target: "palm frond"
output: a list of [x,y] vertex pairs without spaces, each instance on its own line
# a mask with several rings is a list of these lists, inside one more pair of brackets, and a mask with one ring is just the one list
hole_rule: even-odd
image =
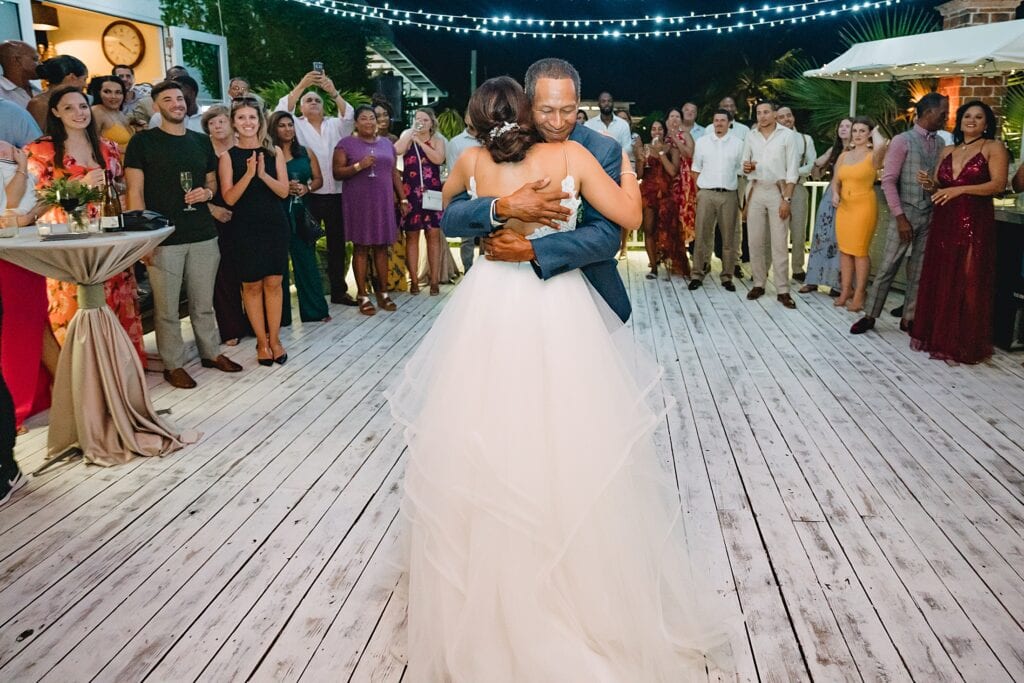
[[844,47],[848,48],[858,43],[919,34],[940,30],[941,26],[938,16],[933,10],[926,10],[919,7],[909,8],[889,9],[885,11],[856,16],[850,23],[839,31],[839,38]]

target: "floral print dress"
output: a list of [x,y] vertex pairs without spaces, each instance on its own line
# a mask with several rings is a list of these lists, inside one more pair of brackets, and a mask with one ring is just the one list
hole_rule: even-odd
[[[687,247],[693,240],[695,236],[697,189],[695,180],[691,172],[691,159],[680,155],[678,172],[674,179],[672,190],[678,213],[678,223],[675,230],[668,230],[665,234],[665,241],[660,245],[665,257],[672,263],[672,270],[678,274],[688,275],[690,271]],[[684,133],[676,132],[676,138],[682,141]]]
[[[107,302],[128,334],[144,366],[146,358],[142,341],[143,331],[138,300],[137,284],[133,271],[129,269],[104,282]],[[55,179],[65,177],[80,178],[93,169],[80,164],[73,158],[65,153],[63,169],[56,169],[54,162],[55,150],[51,138],[45,137],[26,146],[30,173],[37,178],[37,189],[43,188]],[[77,297],[77,286],[73,283],[47,279],[50,324],[59,343],[63,346],[67,332],[67,328],[78,308]],[[116,178],[122,175],[120,156],[116,143],[101,138],[100,149],[105,167]],[[56,206],[44,216],[44,220],[63,221],[63,211]],[[94,215],[100,207],[91,204],[89,208],[90,215]]]
[[[442,190],[440,166],[430,161],[419,142],[414,142],[403,156],[404,168],[402,178],[405,195],[410,203],[410,211],[406,216],[401,225],[403,231],[412,231],[441,228],[441,211],[422,209],[424,190]],[[422,167],[422,185],[420,173]]]

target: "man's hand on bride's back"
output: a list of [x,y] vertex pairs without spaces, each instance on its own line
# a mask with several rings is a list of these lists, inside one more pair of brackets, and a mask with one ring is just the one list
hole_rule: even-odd
[[526,223],[537,223],[558,229],[554,221],[565,220],[571,215],[571,210],[561,205],[561,200],[570,196],[558,187],[552,190],[550,177],[538,181],[527,183],[510,195],[499,198],[495,206],[495,213],[500,220],[516,219]]

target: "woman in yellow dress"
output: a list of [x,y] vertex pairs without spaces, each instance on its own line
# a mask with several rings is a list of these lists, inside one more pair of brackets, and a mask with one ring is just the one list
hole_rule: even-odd
[[100,76],[92,79],[89,84],[88,91],[94,103],[92,107],[93,115],[100,137],[109,140],[118,146],[119,151],[123,154],[133,133],[128,117],[121,109],[125,99],[125,89],[121,80],[113,76]]
[[832,187],[832,203],[836,208],[835,223],[836,237],[840,253],[841,293],[834,303],[854,312],[863,310],[870,267],[869,249],[877,221],[878,207],[874,185],[878,169],[882,167],[888,142],[869,118],[860,116],[853,119],[850,145],[837,159]]

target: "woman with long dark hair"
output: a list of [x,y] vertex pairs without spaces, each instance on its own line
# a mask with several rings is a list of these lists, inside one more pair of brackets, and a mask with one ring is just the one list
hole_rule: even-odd
[[[799,290],[801,294],[816,292],[819,286],[826,286],[830,288],[830,294],[839,295],[840,277],[840,258],[835,233],[835,208],[832,204],[832,188],[830,183],[825,189],[817,209],[804,284]],[[836,136],[833,146],[819,157],[815,163],[811,174],[817,179],[832,176],[836,162],[849,143],[852,121],[851,117],[844,117],[837,125]]]
[[[93,120],[92,111],[85,96],[77,86],[65,86],[50,91],[44,137],[26,146],[29,172],[37,179],[37,189],[41,189],[57,178],[71,178],[95,187],[103,186],[106,170],[117,180],[123,176],[119,151],[116,144],[100,137]],[[107,302],[131,338],[144,366],[146,358],[142,342],[143,333],[138,301],[137,283],[131,268],[106,281],[105,288]],[[63,344],[68,325],[78,308],[76,284],[50,279],[48,283],[50,324],[59,343]],[[56,206],[43,218],[57,222],[65,219],[63,211]],[[92,215],[100,209],[97,205],[88,208]]]
[[639,137],[634,143],[634,152],[638,177],[642,180],[641,191],[643,202],[643,219],[642,226],[650,271],[646,277],[654,280],[657,276],[658,266],[664,255],[660,247],[667,242],[665,233],[678,230],[678,208],[675,202],[673,187],[679,168],[680,153],[677,147],[670,145],[666,140],[667,130],[664,121],[656,120],[650,124],[650,144],[644,144]]
[[112,76],[100,76],[92,79],[89,84],[88,92],[93,101],[93,116],[100,136],[117,144],[120,151],[124,151],[133,133],[128,117],[121,109],[125,100],[125,90],[123,82],[119,78]]
[[991,357],[996,237],[992,197],[1005,189],[1008,173],[1009,156],[1004,144],[996,138],[997,120],[990,106],[980,101],[970,101],[957,110],[953,145],[946,147],[933,175],[922,173],[921,182],[932,195],[934,209],[922,269],[915,315],[911,330],[911,348],[931,353],[931,357],[953,363],[977,363]]
[[[276,112],[270,117],[269,128],[272,141],[282,152],[288,176],[289,196],[283,200],[290,226],[289,248],[298,296],[300,320],[304,322],[326,322],[331,320],[323,290],[321,273],[315,249],[315,241],[308,241],[301,233],[308,214],[304,196],[322,187],[323,181],[321,167],[314,153],[298,143],[295,132],[294,117],[290,112]],[[290,298],[287,294],[289,288],[287,270],[284,285],[286,295],[284,316],[290,324]]]
[[221,257],[232,259],[242,284],[242,297],[246,313],[257,340],[257,361],[262,366],[269,367],[275,363],[283,364],[289,359],[279,337],[284,296],[282,282],[288,263],[288,223],[281,200],[289,195],[286,166],[282,151],[270,142],[265,114],[256,98],[244,97],[234,101],[231,110],[231,122],[237,137],[236,144],[219,158],[218,179],[225,205],[232,211],[227,251]]
[[673,195],[678,216],[677,225],[672,229],[661,232],[658,246],[664,258],[670,262],[671,272],[688,277],[691,271],[687,247],[694,239],[696,232],[696,212],[697,190],[695,179],[691,171],[691,164],[695,147],[695,142],[690,132],[684,129],[684,120],[680,109],[673,107],[669,111],[665,121],[668,133],[667,139],[670,146],[678,152],[678,171],[674,177],[672,185]]

